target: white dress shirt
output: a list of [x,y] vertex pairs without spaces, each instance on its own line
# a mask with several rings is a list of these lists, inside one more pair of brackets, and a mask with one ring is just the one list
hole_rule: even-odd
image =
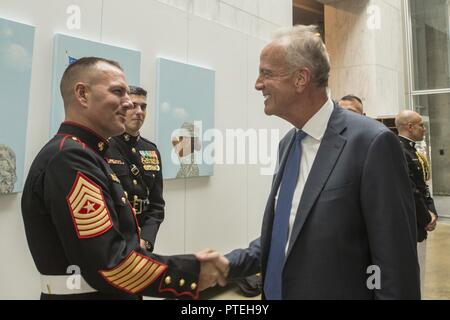
[[327,102],[320,108],[318,112],[311,117],[301,130],[307,134],[301,141],[302,152],[301,154],[299,176],[293,197],[289,222],[289,229],[288,240],[286,244],[286,254],[287,252],[288,246],[300,201],[307,179],[315,159],[334,107],[332,100],[328,98]]

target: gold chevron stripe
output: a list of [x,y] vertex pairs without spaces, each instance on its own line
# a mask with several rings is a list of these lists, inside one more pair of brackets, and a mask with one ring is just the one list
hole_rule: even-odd
[[107,216],[107,211],[104,207],[102,213],[92,218],[88,219],[86,219],[83,217],[79,219],[76,216],[76,221],[78,225],[87,225],[92,224],[103,219],[104,219],[105,216]]
[[143,275],[152,267],[152,263],[150,263],[147,260],[143,259],[136,268],[135,270],[122,279],[121,278],[119,283],[118,281],[118,284],[124,287],[128,287],[129,285],[134,283],[142,278]]
[[77,196],[72,203],[72,206],[75,207],[79,206],[80,202],[84,202],[85,199],[88,195],[92,201],[96,202],[100,202],[102,201],[102,197],[100,193],[97,193],[86,187],[82,187],[79,194]]
[[136,257],[130,265],[125,269],[116,275],[110,278],[110,280],[115,282],[119,284],[124,281],[125,281],[131,277],[132,277],[135,272],[139,271],[140,267],[140,262],[143,261],[145,265],[146,261],[147,260],[144,260],[140,257]]
[[69,199],[70,202],[73,202],[74,200],[80,192],[80,190],[84,187],[89,189],[90,188],[95,194],[99,194],[101,191],[99,188],[93,185],[84,178],[84,177],[80,175],[78,176],[77,174],[77,178],[79,178],[78,183]]
[[145,282],[138,286],[129,290],[130,291],[133,293],[137,293],[141,291],[147,287],[156,280],[156,279],[160,277],[165,270],[167,268],[164,266],[159,266],[156,270],[156,271],[151,274],[146,280]]
[[133,251],[130,256],[125,259],[127,260],[125,260],[115,268],[114,268],[109,271],[105,271],[103,272],[104,276],[108,277],[109,278],[114,276],[121,272],[130,266],[136,258],[137,257],[138,257],[136,253]]
[[80,235],[86,237],[97,235],[97,236],[104,232],[106,232],[112,224],[111,221],[108,220],[108,222],[106,224],[95,229],[93,229],[89,231],[80,231]]
[[[103,196],[101,188],[87,178],[82,173],[78,172],[74,184],[72,188],[72,192],[68,195],[67,199],[72,217],[79,237],[85,238],[89,237],[98,236],[109,230],[112,226],[111,218]],[[84,208],[88,208],[87,213],[80,213]],[[94,210],[91,212],[88,210]]]
[[133,289],[141,287],[141,285],[148,282],[151,275],[152,276],[154,274],[155,270],[156,270],[161,266],[159,266],[156,264],[152,264],[144,271],[142,277],[138,279],[136,279],[136,281],[131,282],[126,285],[126,289],[132,291]]
[[133,251],[126,259],[119,263],[117,267],[107,271],[100,271],[103,277],[110,283],[123,290],[134,294],[141,291],[155,281],[165,270],[167,266],[152,260],[146,256],[142,256]]
[[102,226],[107,222],[109,222],[109,217],[107,214],[104,218],[99,221],[98,222],[86,225],[78,225],[78,229],[84,231],[89,230]]

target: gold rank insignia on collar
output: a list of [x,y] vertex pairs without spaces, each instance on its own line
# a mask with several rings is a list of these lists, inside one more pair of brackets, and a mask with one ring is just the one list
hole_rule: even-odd
[[110,175],[113,181],[119,183],[119,184],[121,183],[119,179],[116,174],[113,173],[111,174]]
[[104,142],[100,142],[99,141],[98,146],[99,151],[103,151],[105,147]]

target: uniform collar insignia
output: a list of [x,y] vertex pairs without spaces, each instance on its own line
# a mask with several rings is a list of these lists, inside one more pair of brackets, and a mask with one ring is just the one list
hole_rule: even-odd
[[84,126],[80,124],[73,122],[63,122],[58,130],[58,134],[62,134],[74,136],[81,142],[87,145],[91,149],[98,153],[103,157],[108,149],[109,145],[107,141],[91,129]]

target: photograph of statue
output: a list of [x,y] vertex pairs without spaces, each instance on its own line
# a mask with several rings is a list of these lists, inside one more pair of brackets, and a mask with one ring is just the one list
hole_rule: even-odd
[[205,150],[212,142],[203,140],[203,136],[206,131],[214,128],[215,71],[208,69],[175,61],[159,58],[157,64],[156,111],[155,121],[156,125],[156,141],[162,157],[163,178],[168,179],[175,179],[208,176],[213,176],[213,165],[204,155]]
[[21,192],[23,188],[27,124],[28,120],[29,100],[34,38],[35,27],[16,22],[0,18],[0,111],[2,115],[0,118],[0,194],[14,193]]
[[5,145],[0,145],[0,194],[5,194],[12,193],[15,184],[17,180],[16,171],[16,160],[14,152],[11,148]]
[[198,129],[193,123],[185,122],[177,133],[177,136],[173,137],[172,142],[173,148],[178,157],[180,164],[180,168],[177,173],[176,178],[199,177],[199,169],[195,159],[195,152],[201,151],[201,143],[199,134]]

